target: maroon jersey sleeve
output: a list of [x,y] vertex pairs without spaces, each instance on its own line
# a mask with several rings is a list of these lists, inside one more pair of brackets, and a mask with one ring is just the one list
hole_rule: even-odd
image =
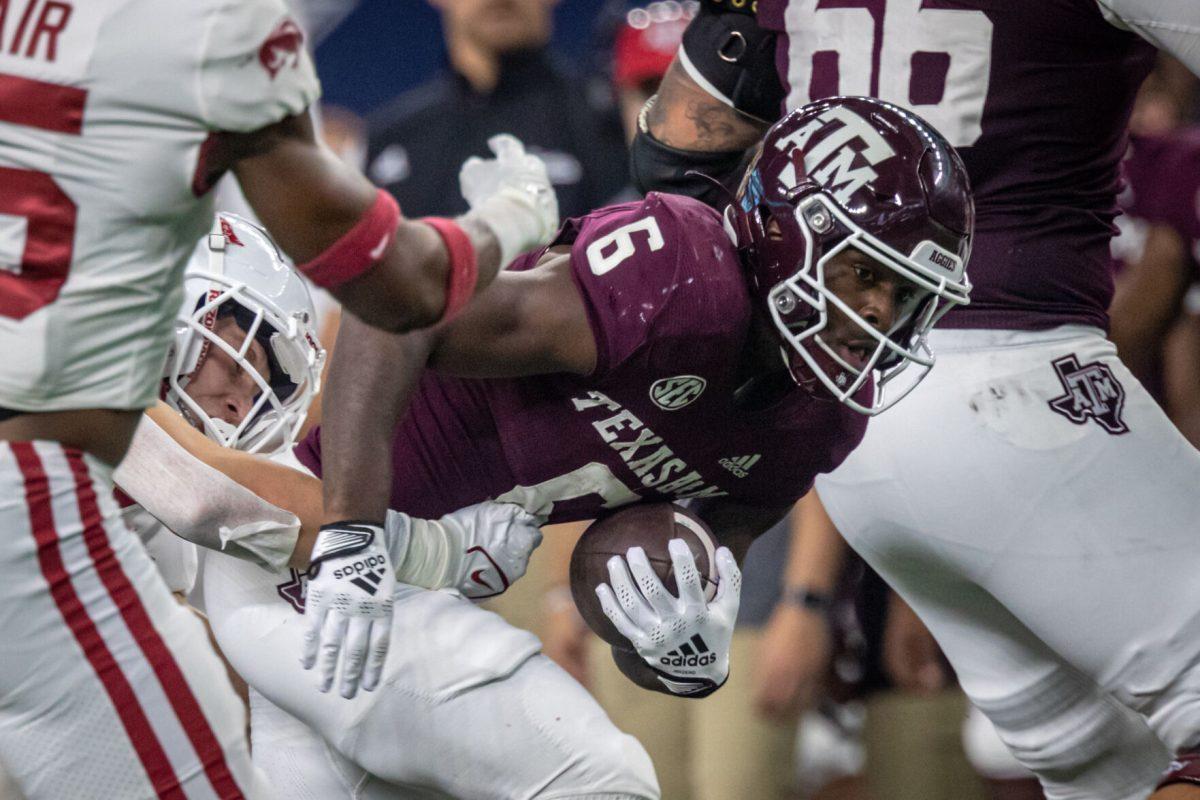
[[728,290],[743,294],[738,270],[723,262],[737,257],[715,211],[690,198],[652,193],[643,200],[609,207],[568,223],[562,238],[571,239],[571,270],[586,307],[597,348],[597,363],[591,379],[603,380],[637,355],[649,355],[648,350],[669,348],[683,338],[694,340],[726,331],[728,318],[717,306]]

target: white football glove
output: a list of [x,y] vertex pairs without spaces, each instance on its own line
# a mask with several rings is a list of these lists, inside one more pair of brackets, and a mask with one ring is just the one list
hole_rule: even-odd
[[501,251],[501,268],[506,267],[517,255],[548,242],[558,229],[559,213],[556,195],[548,177],[546,166],[540,158],[526,152],[521,141],[509,134],[498,134],[488,140],[489,147],[495,155],[495,159],[468,158],[461,168],[459,176],[461,192],[472,210],[465,217],[473,217],[484,223],[496,235]]
[[595,588],[603,610],[620,633],[628,639],[646,664],[654,670],[665,687],[677,695],[709,694],[723,684],[729,674],[729,651],[740,600],[741,572],[727,547],[718,548],[715,554],[719,583],[712,603],[706,603],[698,571],[691,551],[682,539],[672,539],[668,545],[680,597],[670,595],[656,574],[641,547],[630,547],[625,558],[614,556],[607,562],[611,585],[601,584]]
[[302,664],[306,670],[318,665],[321,692],[331,689],[340,657],[342,665],[339,689],[342,697],[353,698],[360,684],[365,691],[372,691],[378,686],[387,654],[393,613],[393,597],[396,581],[391,559],[386,548],[382,528],[370,523],[349,521],[322,526],[313,547],[305,606],[307,626],[304,636]]
[[544,521],[514,504],[487,501],[461,509],[436,520],[417,519],[397,511],[389,511],[386,522],[387,534],[398,581],[431,589],[452,588],[472,599],[482,599],[503,593],[514,582],[525,574],[531,554],[542,541],[540,526]]

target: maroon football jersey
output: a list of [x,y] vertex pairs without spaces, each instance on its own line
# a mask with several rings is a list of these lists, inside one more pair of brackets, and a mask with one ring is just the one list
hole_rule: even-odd
[[[636,501],[727,496],[742,503],[777,506],[791,503],[809,489],[816,474],[833,470],[862,439],[867,417],[795,387],[772,405],[748,410],[735,401],[738,367],[745,353],[753,316],[739,260],[717,212],[692,199],[652,193],[641,201],[613,206],[566,222],[554,244],[570,244],[572,273],[585,305],[599,357],[594,373],[587,377],[558,374],[503,380],[458,379],[427,372],[394,441],[393,508],[429,518],[490,498],[510,499],[549,514],[554,522],[594,518],[603,511]],[[301,461],[320,474],[320,433],[317,429],[296,450]],[[530,269],[543,250],[522,256],[510,269]]]
[[974,286],[969,306],[954,309],[941,324],[947,327],[1038,329],[1074,322],[1106,327],[1112,284],[1108,245],[1119,182],[1118,165],[1125,148],[1125,132],[1135,91],[1153,64],[1154,48],[1132,34],[1105,22],[1095,0],[758,0],[758,21],[765,28],[780,32],[776,61],[790,108],[833,95],[871,95],[912,109],[940,130],[961,152],[976,196],[976,234],[968,272]]

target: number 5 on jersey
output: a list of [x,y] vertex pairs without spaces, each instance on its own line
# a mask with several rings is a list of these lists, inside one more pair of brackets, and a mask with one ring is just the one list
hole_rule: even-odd
[[[35,170],[0,164],[0,316],[20,320],[56,299],[70,269],[77,212],[77,206],[49,174]],[[59,134],[81,135],[86,90],[0,73],[0,93],[11,101],[0,113],[0,121]],[[24,97],[27,103],[11,100]]]

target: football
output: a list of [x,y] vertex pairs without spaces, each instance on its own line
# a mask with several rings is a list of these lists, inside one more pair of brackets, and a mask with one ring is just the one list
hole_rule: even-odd
[[616,629],[604,614],[595,592],[596,585],[609,582],[607,562],[614,555],[624,556],[630,547],[640,546],[669,593],[679,594],[667,543],[674,538],[684,539],[694,555],[707,600],[711,601],[715,595],[718,579],[715,562],[716,539],[705,523],[689,511],[677,505],[663,502],[633,505],[597,520],[582,535],[572,554],[569,573],[572,596],[581,615],[592,630],[614,647],[628,650],[631,644]]

